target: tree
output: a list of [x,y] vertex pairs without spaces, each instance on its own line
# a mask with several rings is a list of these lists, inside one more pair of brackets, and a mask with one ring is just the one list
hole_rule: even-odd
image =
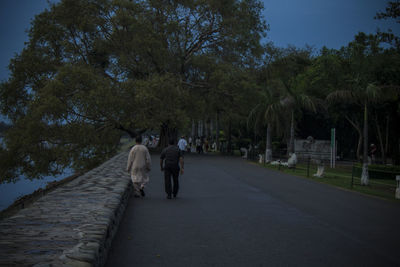
[[285,121],[290,121],[290,125],[288,149],[289,154],[294,152],[295,113],[295,110],[300,111],[301,107],[315,111],[316,109],[316,104],[313,98],[307,94],[303,87],[299,86],[298,81],[298,76],[304,72],[311,63],[311,57],[312,49],[308,47],[303,49],[299,49],[292,47],[288,47],[288,48],[281,51],[281,52],[271,64],[271,77],[269,82],[270,86],[275,88],[274,92],[278,95],[280,104],[285,112],[285,117],[290,119]]
[[198,90],[203,77],[196,77],[199,67],[194,59],[210,53],[235,55],[235,62],[250,62],[267,27],[261,17],[262,4],[258,1],[252,0],[241,1],[231,0],[226,1],[204,0],[174,1],[154,0],[139,1],[117,0],[63,0],[37,16],[31,25],[29,42],[22,52],[10,62],[11,77],[0,86],[0,105],[2,114],[6,115],[13,125],[4,136],[5,147],[0,154],[2,163],[1,179],[11,179],[22,173],[32,177],[59,173],[69,165],[77,169],[90,168],[115,153],[121,134],[126,133],[133,137],[148,129],[161,129],[162,136],[175,135],[178,128],[185,124],[190,107],[185,104],[192,92]]
[[280,122],[284,119],[282,118],[283,108],[279,99],[274,96],[273,89],[263,89],[259,94],[259,103],[250,111],[248,119],[248,128],[251,124],[256,130],[259,125],[264,125],[266,128],[266,137],[265,160],[267,163],[272,161],[271,130],[279,131],[280,126]]
[[[393,29],[389,29],[385,32],[378,30],[377,34],[381,39],[382,41],[391,44],[396,51],[390,50],[389,49],[385,51],[386,55],[390,54],[390,56],[385,58],[385,66],[390,65],[397,68],[397,61],[400,50],[400,37],[395,35],[392,30]],[[389,145],[389,127],[390,117],[397,117],[396,112],[391,112],[385,111],[386,114],[384,114],[386,122],[386,131],[385,146],[382,144],[384,143],[379,124],[378,116],[375,112],[375,120],[377,128],[377,133],[379,137],[379,145],[380,143],[382,157],[385,163],[388,151]],[[400,1],[389,1],[385,10],[385,12],[378,12],[375,17],[375,19],[383,20],[395,19],[396,23],[400,23]],[[393,81],[393,76],[388,77],[385,72],[383,76],[386,80],[383,82],[388,86],[393,87],[394,84],[400,84]],[[396,96],[391,98],[395,100],[398,99],[398,92],[397,95],[397,99]],[[400,147],[397,153],[400,154]],[[392,116],[388,116],[390,112]],[[400,140],[397,141],[400,143]]]
[[370,35],[368,36],[360,32],[344,51],[349,63],[347,70],[348,70],[348,77],[346,87],[338,89],[330,93],[327,97],[328,101],[345,101],[359,105],[363,111],[363,169],[361,179],[361,185],[368,185],[369,181],[368,172],[368,112],[370,105],[376,102],[381,95],[381,88],[379,85],[375,75],[374,62],[379,54],[380,53],[379,42],[376,36]]
[[[400,23],[400,1],[396,0],[398,1],[389,1],[385,10],[385,12],[378,12],[375,17],[375,19],[396,19],[396,23]],[[393,33],[392,29],[388,29],[388,31],[387,32],[383,32],[379,30],[378,31],[378,36],[380,36],[381,40],[390,43],[399,50],[400,50],[400,38]]]
[[223,127],[227,135],[227,152],[231,152],[233,132],[241,127],[242,122],[247,118],[248,111],[256,100],[254,77],[252,71],[248,69],[244,69],[229,63],[219,63],[214,65],[209,77],[208,78],[208,82],[211,86],[206,95],[206,102],[209,110],[218,114],[221,130]]
[[[362,137],[362,128],[359,124],[359,116],[358,107],[352,107],[342,101],[337,101],[332,105],[326,105],[325,101],[327,95],[339,88],[346,88],[348,79],[348,60],[345,59],[340,51],[333,49],[327,49],[325,46],[320,52],[312,61],[311,65],[302,73],[298,75],[296,84],[305,94],[313,97],[314,101],[317,105],[318,110],[318,114],[312,115],[306,111],[308,118],[312,117],[313,119],[306,122],[302,127],[302,132],[307,132],[306,136],[311,135],[314,137],[319,136],[330,139],[330,137],[321,132],[315,132],[322,128],[329,133],[330,127],[346,129],[349,125],[345,122],[350,122],[351,127],[354,127],[359,135],[357,150],[357,157],[361,151]],[[343,133],[343,139],[340,139],[339,144],[346,148],[353,146],[353,138],[347,131],[337,131],[338,137]],[[310,129],[305,129],[306,125],[315,131],[310,133]],[[314,119],[320,119],[320,121]]]
[[258,70],[258,74],[257,83],[259,84],[257,92],[258,95],[256,104],[250,111],[247,120],[247,126],[248,128],[252,127],[257,135],[259,129],[261,128],[260,125],[266,127],[266,131],[265,136],[266,140],[265,147],[265,161],[268,162],[272,161],[272,149],[271,140],[272,138],[271,133],[273,129],[277,132],[281,132],[282,124],[282,120],[284,122],[282,105],[280,105],[280,91],[281,87],[274,83],[278,80],[272,74],[274,70],[271,66],[279,57],[282,51],[274,46],[272,43],[267,43],[264,48],[264,52],[263,65]]

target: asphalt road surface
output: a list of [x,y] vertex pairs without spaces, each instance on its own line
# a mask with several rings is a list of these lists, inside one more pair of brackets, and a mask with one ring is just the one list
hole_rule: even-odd
[[180,191],[177,199],[168,200],[164,191],[163,176],[159,166],[159,155],[152,155],[153,167],[145,198],[141,199],[131,198],[111,248],[106,266],[317,266],[400,266],[400,203],[382,200],[347,191],[302,178],[281,173],[263,168],[239,158],[229,157],[188,155],[185,159],[185,174],[180,177]]

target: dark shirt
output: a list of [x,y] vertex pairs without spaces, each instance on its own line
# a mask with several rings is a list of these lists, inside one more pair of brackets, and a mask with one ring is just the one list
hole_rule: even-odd
[[165,163],[164,166],[167,167],[178,167],[179,169],[179,158],[184,156],[182,154],[182,153],[177,146],[171,145],[165,148],[164,148],[161,154],[160,158],[163,160],[165,159]]

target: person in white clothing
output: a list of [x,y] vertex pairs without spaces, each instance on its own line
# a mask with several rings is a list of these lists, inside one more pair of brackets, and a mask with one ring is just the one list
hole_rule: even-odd
[[193,142],[192,137],[189,137],[188,142],[188,152],[191,152]]
[[181,136],[180,140],[178,142],[178,146],[179,150],[182,152],[182,156],[183,155],[186,149],[187,145],[187,141],[186,141],[184,136]]
[[149,173],[151,169],[151,159],[150,154],[146,146],[142,145],[142,136],[138,136],[136,139],[136,145],[131,148],[129,155],[127,165],[127,172],[130,173],[133,184],[134,190],[134,196],[136,197],[145,196],[144,188],[146,184],[149,180]]

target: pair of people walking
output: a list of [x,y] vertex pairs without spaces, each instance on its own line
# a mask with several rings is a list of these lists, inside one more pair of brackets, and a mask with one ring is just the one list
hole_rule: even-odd
[[[147,147],[141,144],[142,140],[141,136],[136,137],[136,144],[130,151],[127,164],[127,171],[130,173],[133,184],[134,192],[135,197],[145,196],[145,192],[144,189],[149,180],[149,173],[151,169],[151,158]],[[179,190],[179,172],[182,176],[184,172],[184,167],[183,152],[178,147],[174,145],[174,140],[171,139],[168,146],[161,152],[160,161],[160,165],[161,169],[164,173],[165,190],[168,199],[176,198]],[[170,182],[172,177],[172,183]]]

